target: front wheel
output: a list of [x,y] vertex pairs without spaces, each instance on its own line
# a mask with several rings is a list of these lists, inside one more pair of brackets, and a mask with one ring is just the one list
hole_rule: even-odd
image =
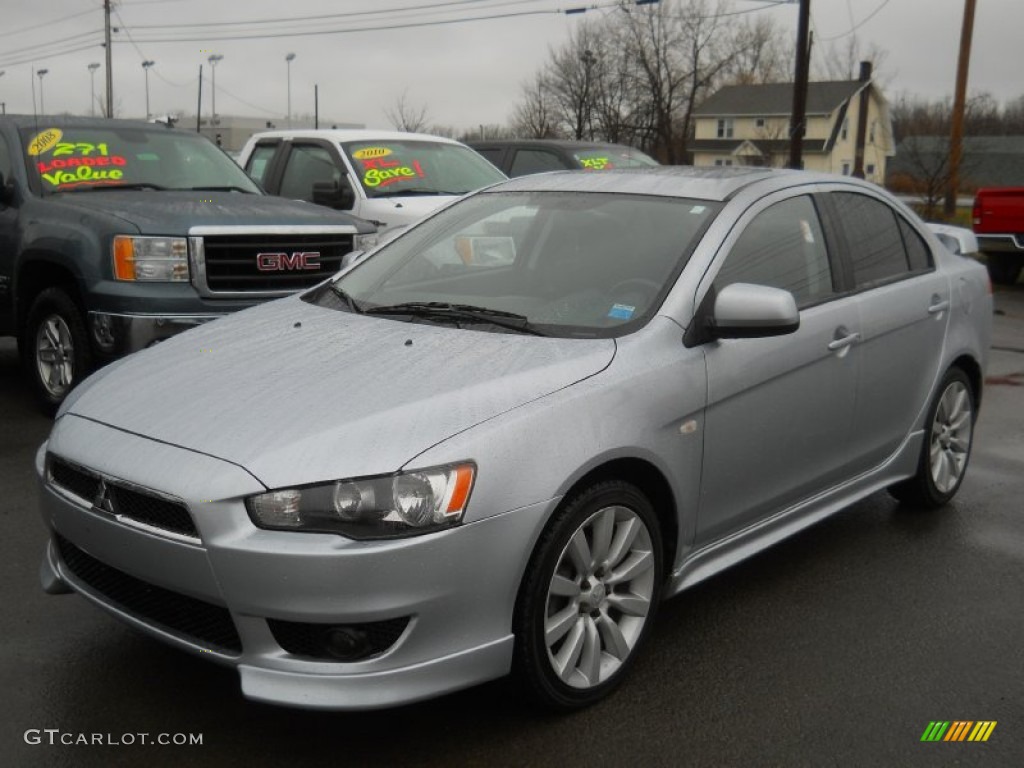
[[658,522],[649,500],[635,486],[618,480],[588,486],[565,503],[545,529],[532,557],[520,591],[514,622],[516,645],[514,664],[516,675],[532,700],[551,709],[570,710],[587,706],[607,695],[623,678],[653,622],[661,592],[663,573],[663,556]]
[[42,291],[32,303],[20,346],[24,365],[41,409],[49,415],[53,414],[70,391],[88,371],[91,363],[91,352],[84,319],[76,303],[63,289],[55,287]]
[[904,504],[925,508],[937,508],[949,502],[957,492],[964,477],[972,448],[976,397],[970,380],[960,368],[951,368],[946,374],[930,409],[924,441],[917,471],[913,477],[891,487],[889,492]]

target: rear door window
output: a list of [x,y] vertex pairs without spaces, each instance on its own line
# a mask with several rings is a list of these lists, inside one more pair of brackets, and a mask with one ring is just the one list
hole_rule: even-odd
[[278,141],[271,143],[262,143],[257,145],[248,159],[246,164],[245,169],[249,176],[265,187],[271,161],[279,145]]
[[[855,287],[859,289],[898,279],[911,273],[912,268],[896,214],[888,205],[869,196],[855,193],[837,192],[831,195],[838,217],[838,225],[848,246]],[[920,260],[920,253],[915,257]]]

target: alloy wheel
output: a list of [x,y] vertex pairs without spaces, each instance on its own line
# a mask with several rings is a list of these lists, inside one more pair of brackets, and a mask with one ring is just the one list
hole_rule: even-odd
[[973,422],[972,399],[968,389],[961,381],[953,381],[947,387],[940,398],[931,429],[930,456],[930,470],[933,483],[940,493],[948,493],[957,486],[965,470],[971,445]]

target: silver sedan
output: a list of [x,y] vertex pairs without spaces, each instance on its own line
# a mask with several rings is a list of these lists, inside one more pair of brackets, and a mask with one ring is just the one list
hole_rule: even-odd
[[364,710],[427,698],[513,673],[527,694],[546,706],[565,710],[593,703],[620,683],[650,632],[659,602],[882,488],[921,509],[944,505],[955,495],[967,469],[989,342],[992,302],[985,269],[947,247],[971,237],[948,227],[938,239],[911,211],[876,187],[843,177],[766,170],[657,168],[595,175],[568,173],[523,177],[474,194],[425,220],[309,292],[246,311],[191,331],[104,368],[70,394],[37,458],[42,514],[51,535],[42,566],[42,585],[52,593],[73,590],[118,618],[174,646],[237,669],[246,697],[304,707]]

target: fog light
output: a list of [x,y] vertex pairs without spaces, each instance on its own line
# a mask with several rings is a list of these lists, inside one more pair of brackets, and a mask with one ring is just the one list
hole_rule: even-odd
[[358,660],[372,654],[372,649],[366,632],[353,626],[331,627],[325,634],[324,640],[325,650],[333,657],[342,661]]

